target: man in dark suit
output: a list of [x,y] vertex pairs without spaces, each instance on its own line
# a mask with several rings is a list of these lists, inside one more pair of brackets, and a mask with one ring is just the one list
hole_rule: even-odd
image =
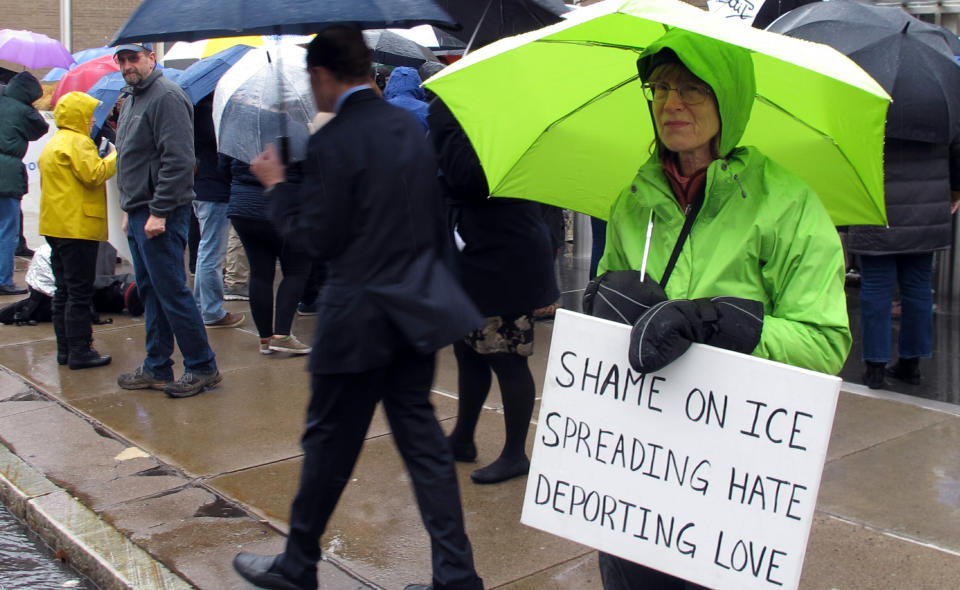
[[418,505],[432,543],[433,585],[410,585],[407,590],[478,590],[484,587],[474,568],[471,545],[466,535],[453,457],[428,399],[435,366],[435,351],[484,323],[441,259],[446,238],[434,156],[414,115],[382,100],[370,86],[370,56],[359,30],[338,25],[321,31],[308,47],[307,65],[318,110],[338,113],[310,139],[302,186],[285,182],[285,170],[272,146],[250,165],[267,190],[270,215],[283,238],[327,266],[327,276],[318,301],[318,321],[311,354],[312,392],[303,439],[304,461],[299,489],[292,507],[286,551],[276,557],[238,553],[233,566],[246,580],[265,588],[315,589],[320,537],[356,462],[376,404],[382,399],[398,448],[410,473]]

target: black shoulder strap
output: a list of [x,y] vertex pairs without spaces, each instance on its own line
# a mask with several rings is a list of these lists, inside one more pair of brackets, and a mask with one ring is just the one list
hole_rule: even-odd
[[665,290],[668,281],[670,277],[694,222],[702,206],[704,198],[700,198],[692,207],[691,211],[687,214],[686,219],[660,281],[660,286]]

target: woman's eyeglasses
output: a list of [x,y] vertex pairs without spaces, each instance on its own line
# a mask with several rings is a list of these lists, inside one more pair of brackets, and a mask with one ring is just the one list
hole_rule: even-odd
[[675,88],[665,83],[659,82],[649,82],[642,85],[644,96],[648,101],[656,103],[661,103],[666,101],[671,90],[676,91],[681,101],[687,105],[696,105],[704,102],[709,95],[712,94],[712,90],[705,86],[697,84],[685,84]]

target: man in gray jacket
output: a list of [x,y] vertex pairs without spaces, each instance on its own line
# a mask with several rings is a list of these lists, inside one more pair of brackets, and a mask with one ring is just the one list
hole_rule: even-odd
[[[121,109],[117,131],[117,175],[121,207],[126,215],[126,228],[138,289],[145,308],[146,359],[134,372],[121,375],[117,382],[124,389],[162,389],[169,397],[189,397],[215,385],[221,380],[196,302],[187,286],[183,259],[187,240],[193,191],[193,174],[195,163],[193,136],[193,110],[191,102],[177,85],[163,76],[150,45],[126,44],[117,47],[114,56],[131,91]],[[173,381],[172,356],[175,337],[184,358],[185,372],[179,380]]]

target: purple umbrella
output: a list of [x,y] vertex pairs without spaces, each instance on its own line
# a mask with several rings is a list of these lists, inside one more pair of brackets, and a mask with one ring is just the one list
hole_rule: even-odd
[[67,67],[75,61],[68,50],[59,42],[45,35],[25,30],[1,29],[0,34],[0,60],[5,60],[20,64],[30,68],[53,67]]

